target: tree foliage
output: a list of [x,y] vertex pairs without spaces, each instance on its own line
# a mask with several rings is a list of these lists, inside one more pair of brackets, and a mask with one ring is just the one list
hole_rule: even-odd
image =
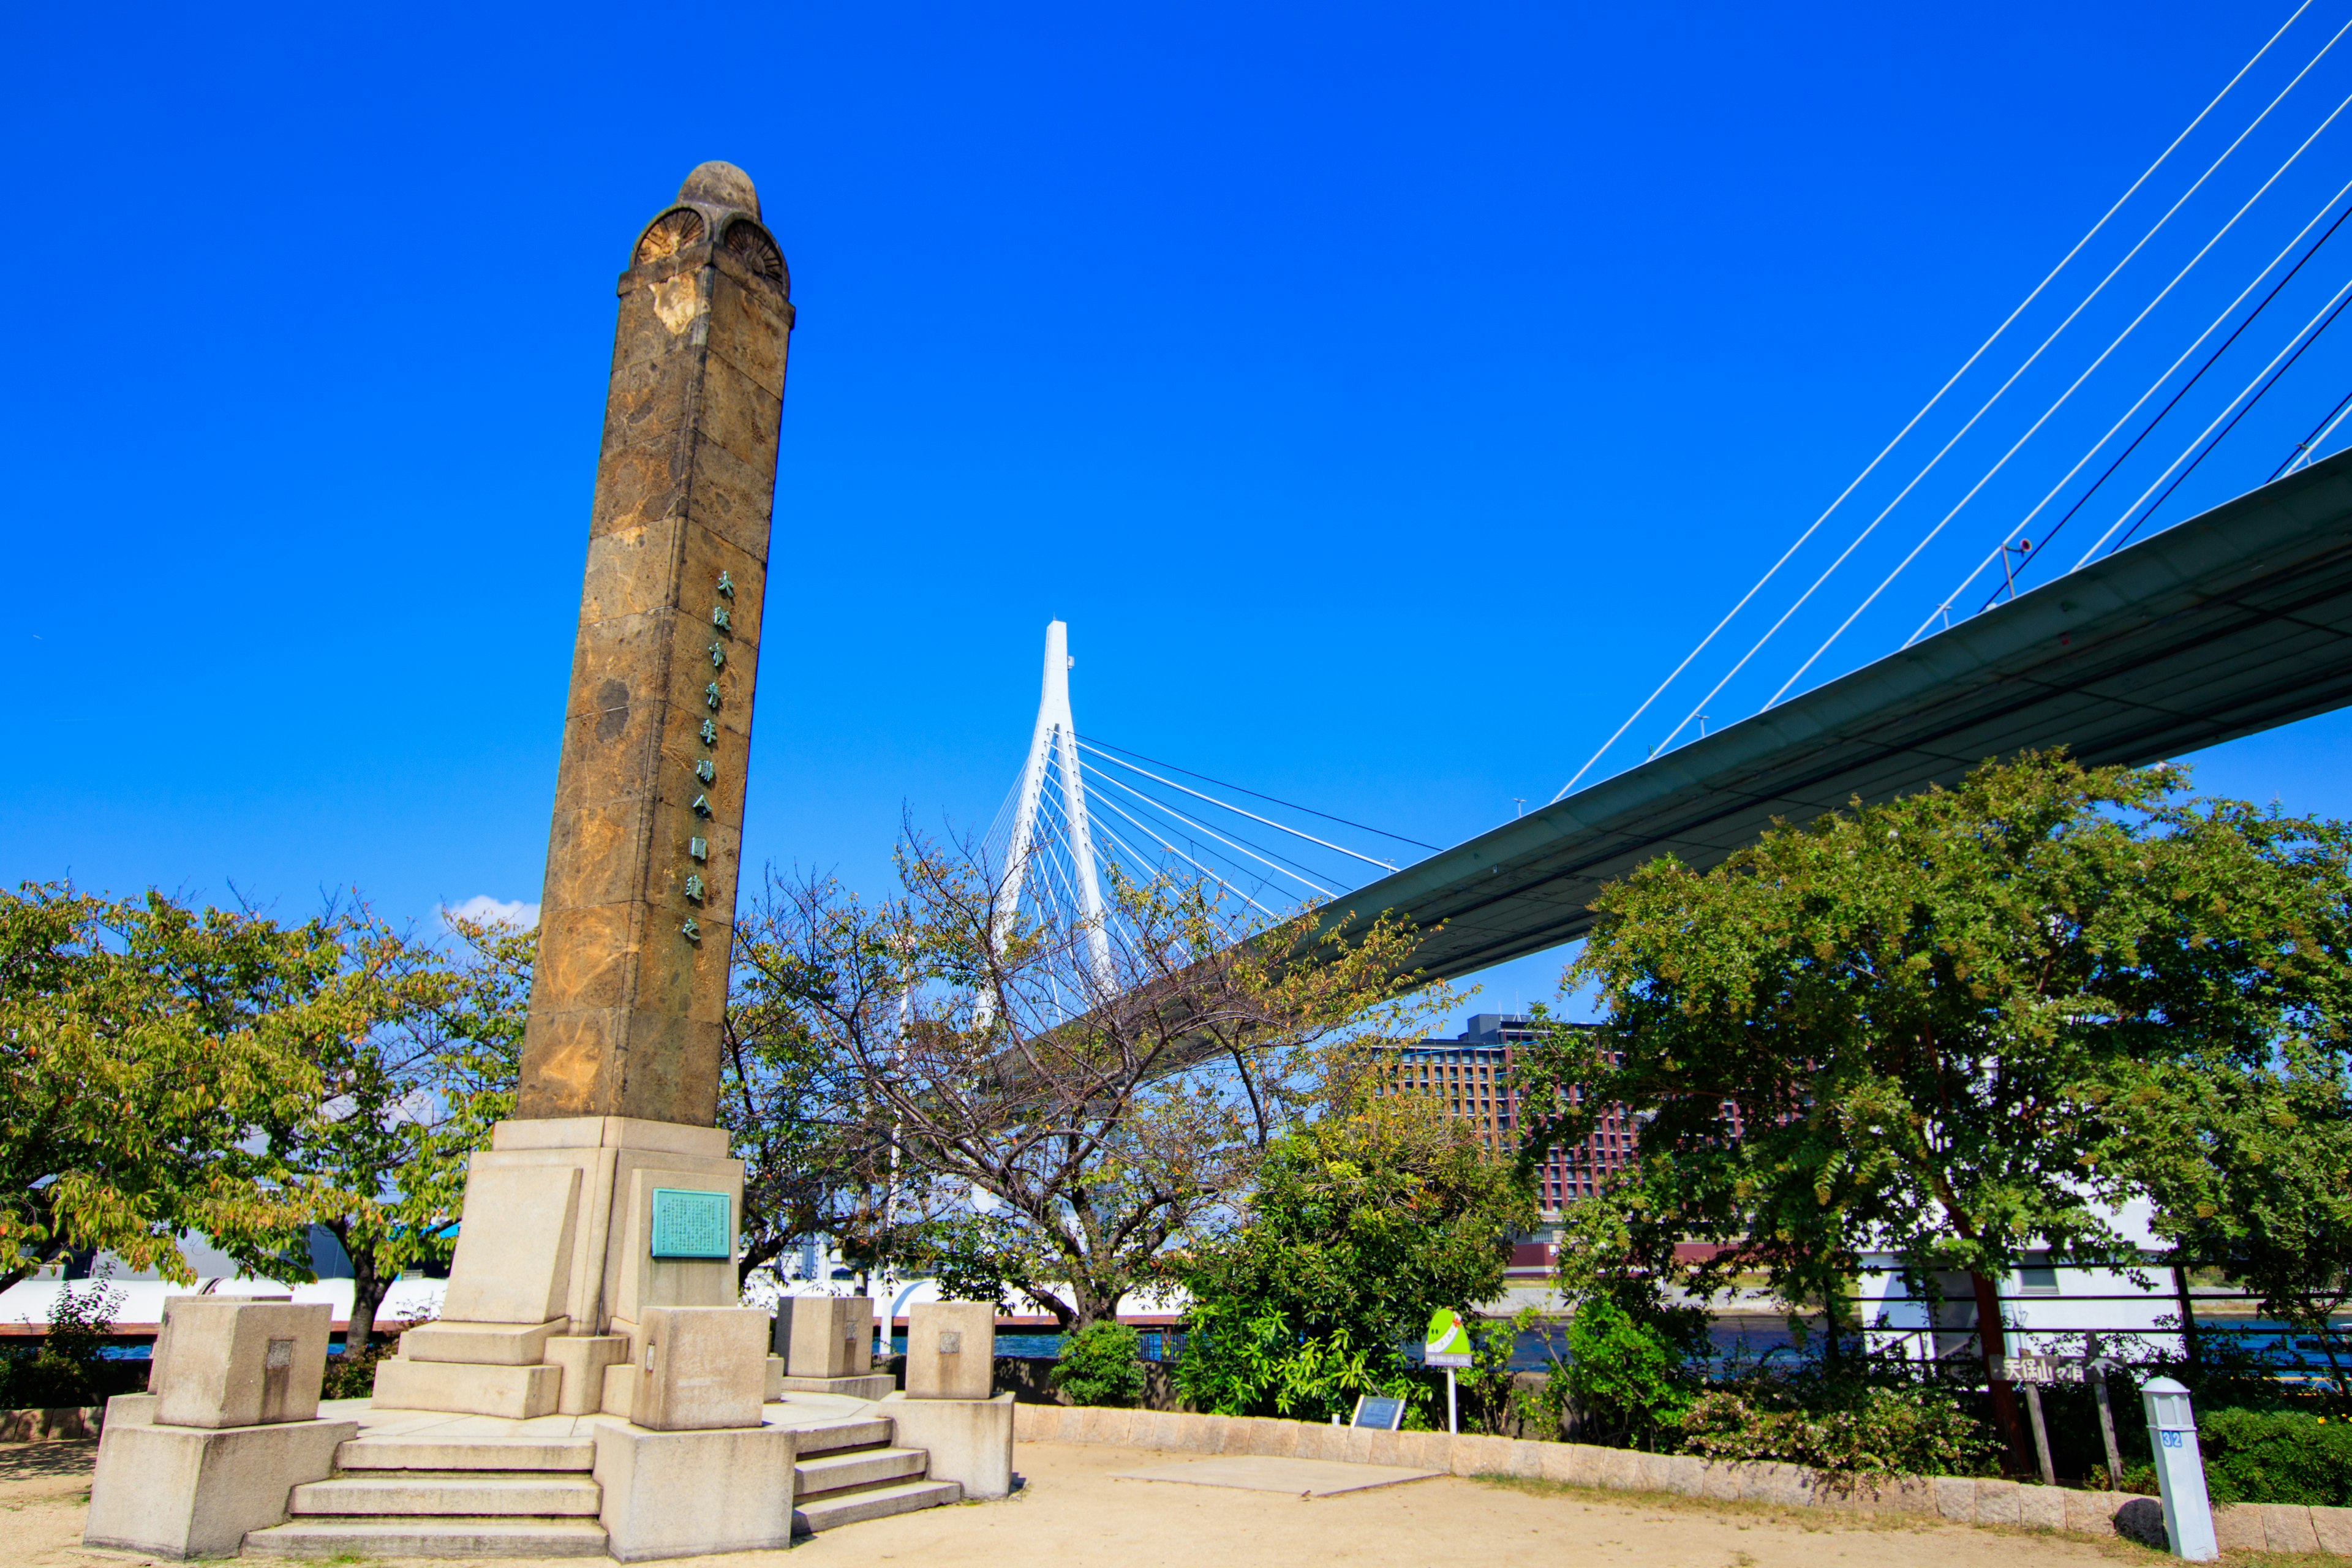
[[[2347,833],[2341,826],[2179,797],[2177,771],[2082,767],[2055,753],[1977,768],[1961,784],[1778,829],[1704,875],[1664,857],[1602,892],[1595,931],[1568,982],[1597,987],[1609,1016],[1593,1039],[1559,1038],[1532,1062],[1527,1155],[1588,1135],[1601,1107],[1629,1105],[1640,1128],[1636,1173],[1600,1200],[1631,1269],[1710,1293],[1741,1272],[1760,1271],[1789,1303],[1835,1309],[1865,1251],[1895,1252],[1927,1288],[1943,1270],[1970,1277],[1983,1322],[1996,1320],[1991,1284],[2034,1247],[2089,1258],[2121,1249],[2111,1206],[2155,1175],[2159,1108],[2185,1106],[2180,1073],[2223,1068],[2251,1083],[2291,1047],[2341,1064],[2347,990]],[[1995,1384],[1994,1400],[2017,1457],[2022,1447],[2007,1384]],[[1702,1238],[1721,1248],[1698,1263],[1676,1262],[1674,1241]],[[2197,1157],[2219,1169],[2220,1143],[2208,1140]]]
[[1477,1147],[1462,1122],[1448,1117],[1424,1096],[1364,1097],[1274,1141],[1262,1163],[1242,1226],[1187,1258],[1178,1272],[1192,1296],[1184,1349],[1174,1372],[1178,1389],[1198,1408],[1226,1414],[1272,1414],[1319,1420],[1346,1412],[1361,1394],[1392,1394],[1425,1403],[1429,1389],[1407,1370],[1403,1350],[1438,1308],[1470,1310],[1500,1295],[1513,1237],[1535,1223],[1532,1191],[1513,1168]]
[[320,1084],[304,1046],[330,1023],[320,999],[340,956],[332,935],[320,921],[289,928],[245,912],[193,910],[161,894],[111,900],[58,884],[27,884],[0,897],[0,1288],[72,1251],[111,1250],[134,1269],[153,1268],[182,1282],[194,1279],[175,1238],[194,1228],[235,1253],[272,1252],[301,1215],[269,1157],[249,1146],[256,1127],[300,1116],[316,1100]]
[[1391,1004],[1411,984],[1394,978],[1413,939],[1391,925],[1316,940],[1306,917],[1260,934],[1246,930],[1200,888],[1113,882],[1108,917],[1121,935],[1100,967],[1084,926],[1000,917],[994,879],[980,861],[909,837],[900,847],[900,895],[869,905],[826,879],[771,883],[757,943],[739,953],[778,1037],[834,1090],[833,1121],[824,1128],[826,1227],[869,1266],[927,1269],[951,1296],[1034,1300],[1066,1331],[1114,1317],[1120,1298],[1161,1279],[1165,1254],[1204,1235],[1252,1173],[1265,1142],[1328,1090],[1330,1069],[1352,1043],[1403,1023]]

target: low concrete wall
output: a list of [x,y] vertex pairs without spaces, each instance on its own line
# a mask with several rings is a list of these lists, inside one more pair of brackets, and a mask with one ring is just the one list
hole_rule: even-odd
[[98,1436],[103,1422],[104,1405],[79,1407],[37,1407],[0,1410],[0,1442],[35,1442],[87,1439]]
[[[1178,1453],[1260,1455],[1412,1467],[1460,1475],[1509,1475],[1602,1489],[1667,1492],[1713,1500],[1757,1501],[1782,1506],[1888,1510],[1936,1516],[1958,1523],[2011,1525],[2097,1536],[2116,1535],[2160,1547],[2164,1544],[2161,1506],[2156,1499],[2128,1493],[2080,1490],[1964,1478],[1913,1478],[1839,1487],[1801,1466],[1769,1462],[1716,1461],[1583,1445],[1419,1432],[1377,1432],[1269,1418],[1202,1415],[1170,1412],[1022,1404],[1015,1408],[1016,1437],[1022,1441],[1115,1444]],[[2352,1509],[2263,1504],[2217,1509],[2217,1531],[2222,1547],[2352,1555]]]

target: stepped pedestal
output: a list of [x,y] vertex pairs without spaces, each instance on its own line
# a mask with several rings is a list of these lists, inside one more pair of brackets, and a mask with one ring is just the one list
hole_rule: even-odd
[[609,1417],[549,1417],[513,1422],[386,1413],[377,1429],[340,1444],[331,1476],[294,1488],[289,1520],[245,1537],[247,1552],[271,1556],[459,1558],[604,1556],[627,1561],[783,1546],[791,1536],[960,1500],[961,1487],[930,1477],[925,1451],[898,1444],[892,1422],[853,1402],[815,1399],[767,1406],[760,1428],[656,1434]]
[[[373,1403],[382,1407],[452,1411],[516,1419],[602,1411],[632,1418],[647,1312],[661,1307],[735,1307],[734,1244],[742,1188],[742,1163],[727,1157],[727,1134],[720,1129],[618,1117],[509,1120],[494,1129],[491,1149],[472,1156],[459,1237],[441,1321],[409,1331],[397,1355],[378,1364]],[[754,1406],[763,1392],[763,1368],[745,1392]]]

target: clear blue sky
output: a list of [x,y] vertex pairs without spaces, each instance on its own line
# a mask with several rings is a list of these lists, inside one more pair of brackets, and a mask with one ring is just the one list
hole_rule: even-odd
[[[725,157],[751,173],[790,262],[800,321],[793,343],[750,799],[747,858],[827,868],[879,892],[899,816],[985,826],[1026,742],[1045,622],[1070,622],[1080,728],[1208,773],[1449,844],[1549,795],[2273,29],[2291,5],[2042,4],[1930,6],[551,7],[26,10],[1,68],[12,331],[0,438],[9,474],[0,630],[0,864],[10,877],[253,899],[296,916],[340,887],[421,922],[445,901],[538,898],[614,311],[627,244],[697,161]],[[2200,761],[2200,785],[2352,816],[2352,725],[2337,716],[2221,749]],[[2314,353],[2235,471],[2250,484],[2352,383],[2352,357]],[[2352,167],[2352,131],[2339,126],[2242,237],[2265,259]],[[1892,646],[1940,594],[1943,574],[1842,643],[1823,671]],[[1501,973],[1479,1009],[1543,995],[1557,958]],[[2352,86],[2352,58],[2315,74],[2296,138]],[[2344,19],[2338,0],[2279,47],[2291,68]],[[2291,139],[2216,184],[2242,199]],[[2138,387],[2126,374],[2083,415],[2112,419]],[[1990,514],[1955,548],[1973,561],[2000,531]],[[1842,617],[1878,571],[1837,583]]]

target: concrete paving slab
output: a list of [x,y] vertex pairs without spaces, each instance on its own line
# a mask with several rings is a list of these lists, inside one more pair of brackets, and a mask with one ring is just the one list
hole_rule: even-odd
[[1201,1485],[1309,1497],[1323,1497],[1433,1479],[1443,1472],[1418,1468],[1257,1456],[1225,1456],[1114,1473],[1116,1479]]

